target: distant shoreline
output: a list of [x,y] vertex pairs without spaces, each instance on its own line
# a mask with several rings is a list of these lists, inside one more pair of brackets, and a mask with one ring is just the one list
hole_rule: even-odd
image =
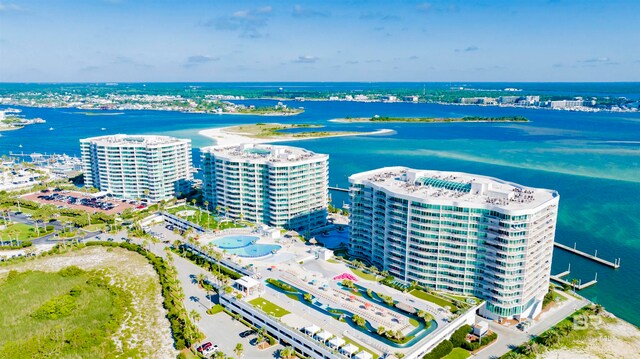
[[[396,132],[389,129],[382,129],[374,131],[364,132],[349,132],[341,133],[337,131],[332,132],[320,133],[316,136],[297,137],[285,134],[275,135],[271,137],[260,137],[254,133],[242,132],[241,127],[258,126],[256,123],[255,125],[243,125],[223,127],[208,129],[199,131],[198,134],[210,138],[215,142],[213,146],[219,146],[224,147],[237,145],[247,143],[257,144],[279,142],[287,142],[327,138],[355,136],[392,134]],[[293,128],[297,128],[292,125],[272,124],[262,124],[266,126],[290,126],[282,129]],[[310,127],[308,128],[318,128],[318,126]]]
[[498,123],[521,122],[531,122],[527,119],[520,116],[512,116],[510,117],[472,117],[450,118],[437,118],[415,117],[376,117],[366,118],[362,117],[352,118],[338,118],[329,120],[329,122],[344,123],[384,123],[382,122],[391,123]]

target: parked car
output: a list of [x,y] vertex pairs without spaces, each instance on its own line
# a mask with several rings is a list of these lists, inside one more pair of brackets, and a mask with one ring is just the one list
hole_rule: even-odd
[[207,350],[212,347],[213,347],[213,344],[210,342],[206,342],[198,347],[197,350],[198,352],[206,355],[205,352]]
[[247,330],[242,332],[238,335],[242,338],[244,338],[251,335],[252,333],[253,335],[253,330]]

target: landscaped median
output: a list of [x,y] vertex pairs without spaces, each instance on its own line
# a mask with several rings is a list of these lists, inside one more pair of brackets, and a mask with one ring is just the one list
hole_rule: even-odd
[[54,231],[54,226],[45,226],[41,225],[37,228],[33,226],[21,223],[12,223],[2,227],[5,229],[0,230],[0,249],[18,249],[28,247],[32,245],[30,241],[49,234]]

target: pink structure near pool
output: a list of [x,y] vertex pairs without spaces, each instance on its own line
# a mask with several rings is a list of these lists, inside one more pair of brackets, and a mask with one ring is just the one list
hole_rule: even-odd
[[333,279],[336,280],[345,280],[357,281],[358,279],[354,275],[347,273],[343,273],[339,275],[334,277]]

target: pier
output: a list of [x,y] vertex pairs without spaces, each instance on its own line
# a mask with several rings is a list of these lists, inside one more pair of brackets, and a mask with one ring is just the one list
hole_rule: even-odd
[[578,279],[578,283],[575,284],[570,281],[566,280],[562,278],[570,274],[570,263],[569,267],[566,271],[550,276],[550,279],[555,282],[572,287],[575,291],[584,289],[594,285],[597,283],[597,271],[594,278],[594,279],[586,283],[582,283],[581,279]]
[[554,241],[554,246],[564,250],[594,261],[612,268],[617,269],[620,267],[620,258],[615,259],[614,262],[608,261],[597,257],[597,249],[593,255],[583,252],[576,249],[576,243],[574,243],[574,247],[570,247]]
[[346,189],[338,187],[333,187],[329,186],[328,189],[330,190],[342,192],[349,192],[349,189]]

